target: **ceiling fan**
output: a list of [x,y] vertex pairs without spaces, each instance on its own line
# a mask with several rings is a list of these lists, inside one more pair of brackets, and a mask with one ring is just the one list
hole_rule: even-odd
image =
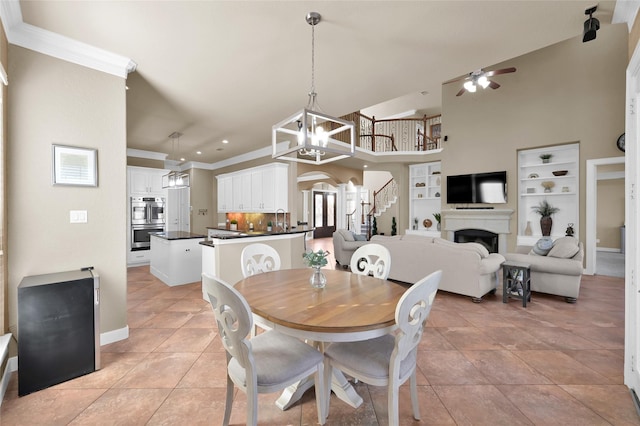
[[447,84],[459,81],[465,80],[463,87],[455,96],[460,96],[466,92],[476,92],[478,86],[484,89],[487,87],[491,87],[492,89],[496,89],[500,87],[499,83],[489,79],[496,75],[511,73],[516,71],[516,67],[512,67],[490,71],[486,71],[479,69],[472,72],[465,76],[446,81],[442,84]]

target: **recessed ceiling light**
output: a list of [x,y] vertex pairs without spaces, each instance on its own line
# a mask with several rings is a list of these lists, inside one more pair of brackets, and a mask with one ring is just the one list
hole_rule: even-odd
[[425,90],[426,91],[421,91],[420,94],[424,96],[428,95],[429,93],[429,92]]
[[367,168],[368,168],[368,164],[367,166],[366,164],[362,167]]
[[222,141],[223,144],[228,144],[229,142],[229,141],[225,139],[225,140]]
[[183,156],[182,158],[181,156],[180,161],[186,161],[186,160]]
[[223,148],[217,148],[216,151],[223,151]]
[[196,153],[197,155],[201,155],[203,153],[201,151],[197,151]]

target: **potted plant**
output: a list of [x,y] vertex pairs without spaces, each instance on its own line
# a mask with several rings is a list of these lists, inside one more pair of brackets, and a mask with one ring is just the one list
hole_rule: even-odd
[[552,220],[551,216],[559,211],[559,208],[551,206],[546,199],[542,201],[536,206],[532,206],[533,211],[541,215],[540,224],[543,237],[544,236],[551,236]]
[[327,256],[331,253],[321,249],[316,252],[311,251],[303,253],[303,258],[306,265],[312,267],[314,270],[309,280],[311,285],[316,288],[321,288],[325,287],[326,283],[326,278],[320,269],[328,264]]
[[271,232],[272,230],[272,223],[273,222],[269,221],[267,223],[267,232]]
[[543,163],[549,163],[553,155],[552,154],[544,153],[546,154],[542,154],[538,157],[542,160]]
[[238,221],[235,219],[231,219],[230,222],[230,230],[237,230]]
[[437,222],[437,231],[441,231],[441,213],[434,213],[433,215]]

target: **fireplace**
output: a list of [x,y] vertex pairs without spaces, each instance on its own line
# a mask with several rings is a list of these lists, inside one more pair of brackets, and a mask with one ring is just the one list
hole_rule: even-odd
[[473,242],[481,244],[491,253],[498,253],[498,234],[493,232],[479,229],[461,229],[454,232],[454,242],[461,243]]
[[[453,241],[458,241],[455,236],[456,232],[462,230],[485,231],[494,235],[497,240],[497,249],[488,251],[497,252],[504,255],[507,251],[507,235],[511,233],[510,228],[511,217],[514,211],[510,209],[479,209],[450,209],[442,210],[443,229],[448,240]],[[470,237],[469,241],[475,241],[477,237]]]

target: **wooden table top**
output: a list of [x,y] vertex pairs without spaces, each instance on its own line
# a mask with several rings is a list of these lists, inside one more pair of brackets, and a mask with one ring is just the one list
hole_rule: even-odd
[[274,323],[290,328],[318,333],[353,333],[395,326],[395,308],[400,298],[407,289],[401,284],[340,270],[322,269],[327,279],[326,287],[322,289],[313,288],[308,281],[312,273],[311,268],[274,271],[255,275],[241,280],[234,286],[246,299],[254,314]]

